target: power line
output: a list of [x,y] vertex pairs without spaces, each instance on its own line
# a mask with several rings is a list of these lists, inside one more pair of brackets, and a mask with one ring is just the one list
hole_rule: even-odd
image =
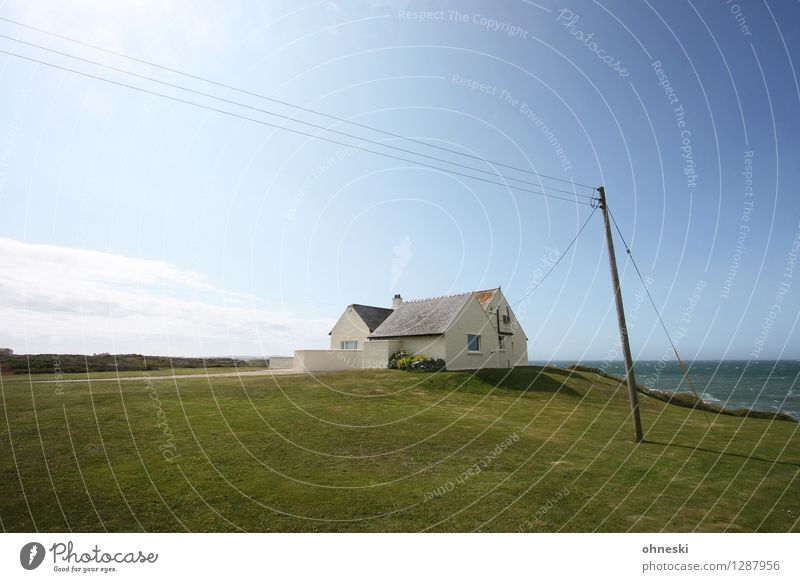
[[563,252],[537,285],[521,298],[510,306],[514,307],[520,303],[528,297],[541,286],[544,282],[555,269],[564,257],[569,251],[578,239],[581,234],[590,221],[597,209],[597,206],[592,206],[593,209],[588,218],[580,228],[575,236]]
[[[684,373],[684,377],[689,385],[692,392],[699,404],[702,400],[697,393],[694,383],[689,375],[689,370],[681,358],[658,309],[639,269],[633,257],[631,250],[626,241],[609,207],[607,209],[609,214],[623,244],[625,246],[626,252],[639,278],[651,304],[656,314],[661,326]],[[707,413],[704,408],[702,409],[706,422],[711,426]]]
[[584,202],[529,189],[501,182],[497,182],[483,178],[425,163],[415,160],[382,152],[378,152],[358,145],[343,142],[283,126],[278,125],[254,118],[194,102],[110,79],[23,55],[0,49],[0,53],[61,70],[137,91],[215,112],[315,139],[351,148],[381,156],[437,170],[446,173],[457,175],[514,190],[526,192],[554,199],[566,201],[591,207],[591,202]]
[[282,119],[354,139],[358,139],[364,142],[443,163],[508,180],[515,181],[540,188],[572,195],[592,200],[592,196],[583,195],[575,192],[543,185],[540,180],[538,183],[503,175],[496,172],[481,169],[399,147],[384,143],[301,120],[285,115],[200,91],[127,70],[104,64],[93,60],[80,57],[19,39],[0,34],[1,38],[43,50],[69,58],[156,83],[176,89],[185,91],[262,113]]
[[[83,41],[0,16],[0,20],[25,28],[103,52],[193,79],[276,103],[288,107],[386,135],[443,151],[477,160],[497,166],[584,188],[595,190],[596,187],[548,175],[523,168],[491,160],[472,154],[408,137],[330,114],[297,105],[261,94],[216,81],[125,54]],[[19,42],[26,42],[8,37],[4,37]],[[45,47],[38,47],[47,50],[52,50]]]

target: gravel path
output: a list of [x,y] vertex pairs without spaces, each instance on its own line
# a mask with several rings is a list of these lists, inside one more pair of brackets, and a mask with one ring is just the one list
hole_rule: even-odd
[[289,369],[285,370],[264,370],[245,371],[239,372],[211,373],[193,374],[134,376],[127,376],[100,378],[68,379],[33,380],[29,383],[68,383],[91,382],[143,381],[148,380],[162,380],[171,379],[194,378],[229,377],[256,376],[267,376],[291,374],[299,373]]

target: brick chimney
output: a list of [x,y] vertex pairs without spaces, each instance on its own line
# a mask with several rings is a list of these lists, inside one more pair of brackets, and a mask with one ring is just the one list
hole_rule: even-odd
[[403,301],[401,296],[399,293],[394,295],[392,302],[392,309],[396,309],[401,305]]

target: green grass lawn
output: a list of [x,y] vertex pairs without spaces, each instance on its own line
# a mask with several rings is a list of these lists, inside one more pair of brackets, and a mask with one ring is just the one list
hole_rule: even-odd
[[4,531],[581,531],[800,531],[800,437],[797,423],[713,415],[695,411],[640,397],[647,443],[633,444],[625,387],[614,380],[588,372],[532,367],[477,373],[413,374],[388,370],[296,375],[163,380],[151,382],[84,382],[57,386],[3,381],[0,421],[0,522]]
[[12,375],[8,375],[3,378],[3,382],[7,384],[16,383],[30,383],[51,382],[66,380],[106,379],[149,376],[154,377],[176,375],[210,374],[248,372],[267,368],[263,366],[241,367],[232,366],[214,367],[170,368],[146,370],[104,371],[99,372],[95,371],[56,374],[52,373],[46,374],[39,373],[33,374],[18,372]]

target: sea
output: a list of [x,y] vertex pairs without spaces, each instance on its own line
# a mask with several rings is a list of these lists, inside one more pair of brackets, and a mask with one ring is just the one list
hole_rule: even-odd
[[[733,360],[697,360],[686,364],[689,369],[689,375],[699,396],[702,400],[729,408],[739,408],[744,407],[756,410],[785,412],[800,421],[800,360],[759,360],[755,361]],[[636,384],[665,391],[692,392],[691,387],[684,377],[684,371],[677,361],[639,361],[634,364]],[[530,364],[566,367],[577,363],[584,366],[603,369],[608,374],[624,377],[624,365],[622,361],[537,361]]]

